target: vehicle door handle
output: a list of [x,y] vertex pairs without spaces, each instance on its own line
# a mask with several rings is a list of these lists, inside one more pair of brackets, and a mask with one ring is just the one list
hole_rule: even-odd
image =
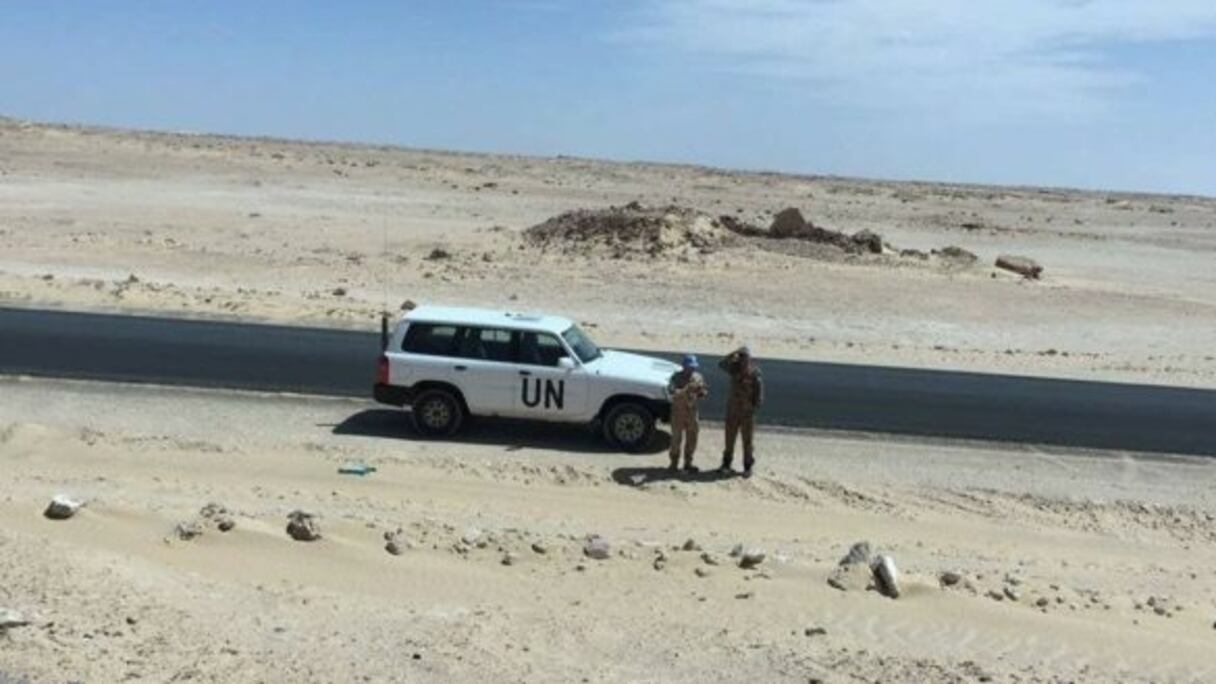
[[525,376],[530,376],[532,375],[531,371],[525,370],[520,370],[518,375]]
[[464,371],[468,368],[464,365],[455,365],[453,370],[460,371]]

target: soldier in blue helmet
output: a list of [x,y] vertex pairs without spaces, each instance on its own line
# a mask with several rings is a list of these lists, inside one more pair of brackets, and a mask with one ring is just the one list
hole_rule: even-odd
[[699,371],[699,364],[695,355],[689,354],[684,356],[681,368],[672,375],[668,384],[668,391],[672,398],[671,421],[670,471],[675,472],[679,469],[681,448],[683,448],[683,467],[686,472],[696,472],[693,462],[699,431],[698,402],[708,396],[708,386]]

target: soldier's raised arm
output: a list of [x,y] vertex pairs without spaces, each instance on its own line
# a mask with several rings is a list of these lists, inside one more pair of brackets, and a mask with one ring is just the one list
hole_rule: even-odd
[[720,359],[718,363],[718,368],[727,373],[731,372],[732,359],[734,358],[736,352],[731,352]]
[[754,406],[759,407],[764,403],[765,396],[763,376],[759,368],[754,367],[755,379],[753,402]]

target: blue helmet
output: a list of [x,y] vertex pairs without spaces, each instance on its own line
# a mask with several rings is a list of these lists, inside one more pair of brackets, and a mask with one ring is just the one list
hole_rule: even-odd
[[683,356],[682,365],[684,368],[695,369],[699,368],[699,363],[697,357],[693,354],[687,354]]

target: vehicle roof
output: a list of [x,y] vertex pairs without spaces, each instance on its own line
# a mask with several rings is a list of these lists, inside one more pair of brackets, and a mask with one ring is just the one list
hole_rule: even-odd
[[572,326],[573,322],[567,318],[556,316],[464,307],[450,307],[423,305],[412,310],[403,317],[404,321],[479,326],[542,331],[560,334]]

